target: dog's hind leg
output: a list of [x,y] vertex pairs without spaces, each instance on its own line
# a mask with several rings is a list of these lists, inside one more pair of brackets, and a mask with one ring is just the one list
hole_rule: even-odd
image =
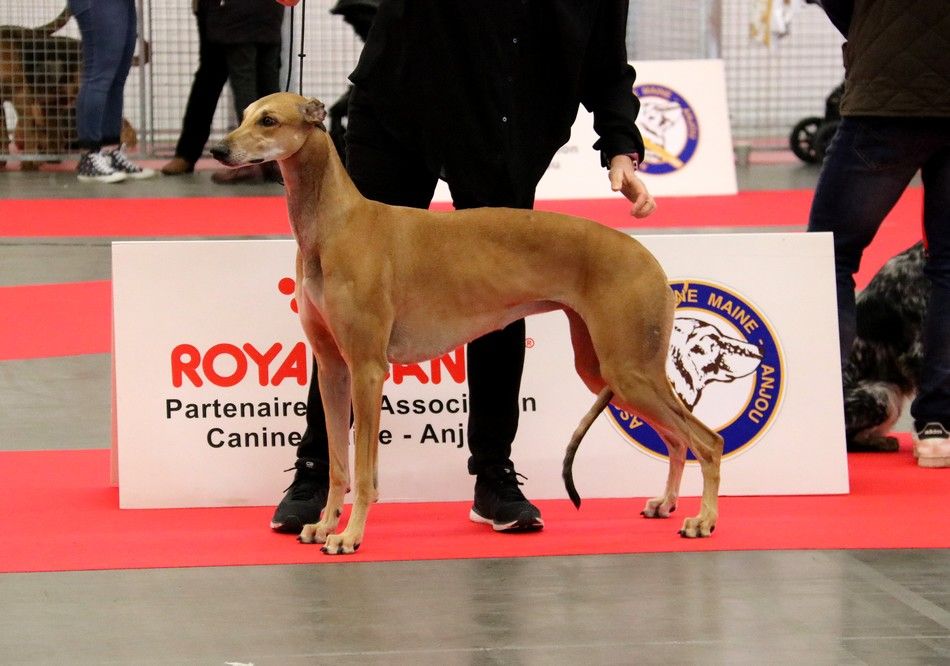
[[680,534],[688,538],[709,536],[715,528],[718,517],[718,498],[723,441],[721,437],[693,416],[674,393],[663,371],[657,371],[648,376],[635,372],[615,382],[606,377],[617,393],[616,403],[642,417],[654,427],[667,444],[670,458],[670,466],[665,493],[659,497],[648,500],[642,515],[649,517],[662,517],[669,514],[676,505],[687,447],[692,450],[700,465],[703,477],[703,488],[700,513],[684,521]]

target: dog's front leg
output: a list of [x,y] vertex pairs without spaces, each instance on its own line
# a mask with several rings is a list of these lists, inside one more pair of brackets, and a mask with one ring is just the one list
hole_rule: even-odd
[[377,361],[365,361],[351,363],[352,379],[352,398],[355,426],[355,494],[350,518],[342,534],[328,535],[323,551],[329,554],[347,554],[355,552],[362,542],[370,504],[376,500],[376,475],[380,413],[383,384],[389,364],[384,359]]
[[329,491],[326,504],[319,522],[305,525],[299,537],[301,543],[325,543],[328,536],[336,530],[340,520],[345,495],[349,488],[349,461],[348,452],[351,379],[348,368],[336,350],[330,351],[330,346],[316,339],[314,346],[316,353],[320,391],[325,414],[329,448]]
[[348,453],[351,381],[350,374],[337,345],[322,316],[314,305],[307,287],[308,283],[304,277],[302,255],[298,250],[296,258],[296,297],[300,313],[300,321],[317,362],[318,376],[321,398],[324,409],[328,440],[329,468],[329,491],[326,505],[318,522],[304,526],[299,537],[301,543],[325,543],[327,535],[335,531],[339,523],[344,497],[349,487],[349,460]]

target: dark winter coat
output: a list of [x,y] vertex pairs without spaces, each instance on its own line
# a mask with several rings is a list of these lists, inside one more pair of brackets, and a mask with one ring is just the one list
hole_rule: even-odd
[[843,116],[921,117],[950,117],[950,3],[946,0],[854,0],[843,53],[846,73],[845,90],[840,107]]

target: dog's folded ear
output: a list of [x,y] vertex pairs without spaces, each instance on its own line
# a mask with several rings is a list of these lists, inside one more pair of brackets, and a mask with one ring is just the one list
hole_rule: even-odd
[[315,98],[309,98],[306,104],[302,106],[301,111],[303,119],[307,122],[318,126],[324,130],[326,129],[323,123],[327,115],[326,109],[324,104]]

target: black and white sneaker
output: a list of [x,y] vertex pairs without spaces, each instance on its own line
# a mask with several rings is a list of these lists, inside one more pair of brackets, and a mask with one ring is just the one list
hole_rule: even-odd
[[329,470],[326,462],[311,458],[298,458],[294,464],[295,473],[294,478],[285,495],[277,507],[270,523],[271,530],[282,533],[299,534],[305,524],[315,523],[320,519],[320,515],[326,504],[329,484]]
[[495,531],[504,532],[524,532],[541,530],[544,524],[539,510],[525,498],[519,487],[524,476],[519,474],[512,468],[505,466],[487,468],[476,476],[474,502],[469,516],[471,521],[478,523],[491,524]]
[[913,438],[915,454],[920,467],[933,468],[939,468],[950,467],[950,433],[940,422],[930,422],[921,428],[915,431]]
[[126,174],[127,177],[133,179],[144,179],[154,177],[157,173],[154,169],[140,167],[129,159],[124,150],[124,144],[118,148],[107,153],[107,155],[110,159],[112,168],[117,172]]
[[125,173],[117,170],[112,166],[112,160],[110,156],[99,150],[88,152],[82,155],[77,167],[78,181],[85,182],[114,183],[124,181],[127,177]]

